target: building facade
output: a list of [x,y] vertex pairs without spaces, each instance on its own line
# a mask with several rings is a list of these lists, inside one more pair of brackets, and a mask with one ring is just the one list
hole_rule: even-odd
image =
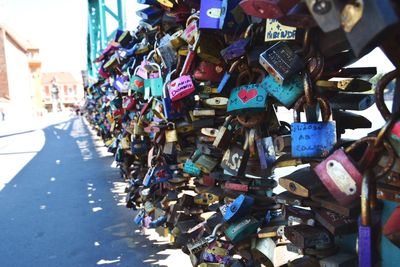
[[46,73],[42,73],[42,96],[45,107],[48,111],[56,111],[62,110],[65,108],[70,108],[74,107],[79,104],[83,97],[83,84],[76,79],[71,73],[67,72],[50,72]]
[[43,106],[38,91],[40,87],[40,74],[41,62],[39,58],[39,49],[34,46],[30,43],[17,36],[8,26],[0,24],[0,106],[4,111],[10,115],[23,114],[37,114]]

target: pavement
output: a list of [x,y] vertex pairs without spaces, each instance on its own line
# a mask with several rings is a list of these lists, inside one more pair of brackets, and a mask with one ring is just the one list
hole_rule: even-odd
[[171,266],[179,262],[179,266],[191,266],[189,258],[179,250],[170,248],[166,239],[158,238],[153,230],[142,231],[133,222],[135,212],[124,207],[125,183],[119,176],[118,170],[111,167],[113,159],[82,118],[64,112],[27,120],[22,123],[12,120],[0,123],[0,241],[0,266],[97,266],[101,265],[114,266]]

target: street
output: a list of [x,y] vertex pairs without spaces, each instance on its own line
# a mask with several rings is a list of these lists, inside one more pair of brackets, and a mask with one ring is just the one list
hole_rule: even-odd
[[93,139],[93,134],[82,118],[64,114],[37,122],[31,122],[29,126],[8,133],[4,122],[0,126],[0,238],[0,266],[97,266],[101,265],[114,266],[167,266],[178,260],[184,265],[190,264],[189,258],[179,250],[173,249],[163,240],[154,240],[154,232],[142,233],[133,222],[134,212],[125,208],[124,201],[125,182],[119,178],[119,170],[111,167],[113,159],[100,142]]

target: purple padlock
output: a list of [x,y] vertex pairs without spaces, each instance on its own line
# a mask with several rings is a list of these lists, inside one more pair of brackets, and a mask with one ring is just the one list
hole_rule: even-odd
[[220,28],[220,20],[225,18],[224,17],[222,11],[222,0],[202,0],[200,6],[200,13],[199,28],[218,29]]

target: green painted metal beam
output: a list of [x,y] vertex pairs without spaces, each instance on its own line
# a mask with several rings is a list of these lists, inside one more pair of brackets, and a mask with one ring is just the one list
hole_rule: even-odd
[[[93,62],[103,49],[105,49],[109,42],[114,38],[116,30],[119,29],[125,29],[125,12],[123,2],[125,0],[113,0],[114,10],[110,4],[109,6],[106,0],[88,0],[88,29],[87,46],[88,52],[87,65],[88,75],[97,80],[97,70],[99,66]],[[109,24],[118,24],[117,29],[115,29]]]

